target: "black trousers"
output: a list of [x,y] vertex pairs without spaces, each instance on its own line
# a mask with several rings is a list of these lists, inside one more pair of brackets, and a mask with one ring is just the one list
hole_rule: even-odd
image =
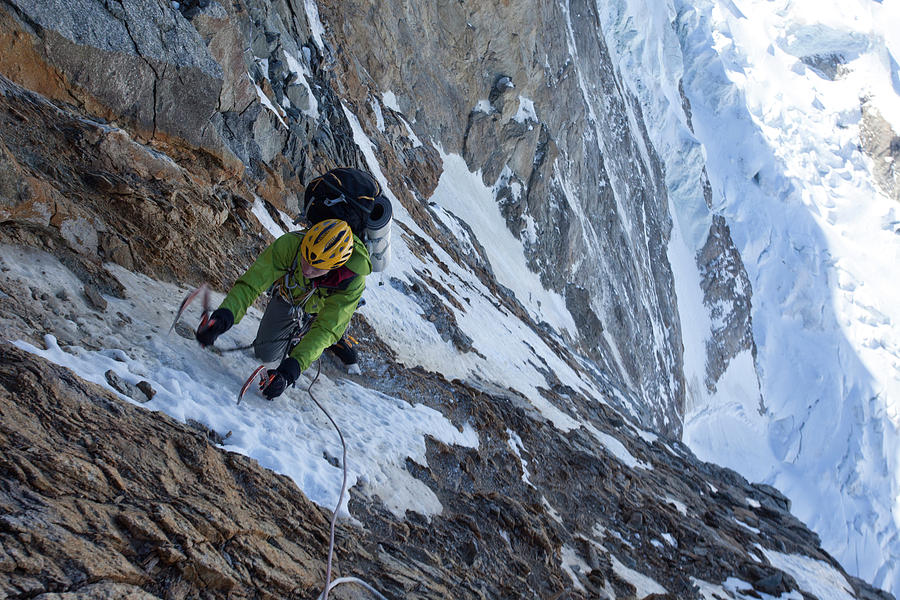
[[300,331],[302,324],[302,309],[294,307],[280,296],[275,294],[270,299],[260,323],[253,346],[255,356],[263,362],[270,362],[281,361],[287,354],[292,340]]

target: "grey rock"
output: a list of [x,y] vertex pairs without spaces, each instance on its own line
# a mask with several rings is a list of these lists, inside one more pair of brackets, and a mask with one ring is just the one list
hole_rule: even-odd
[[752,584],[755,590],[774,596],[778,596],[782,594],[784,590],[783,585],[783,574],[779,571],[756,581]]
[[[151,401],[156,394],[156,391],[148,381],[142,380],[136,386],[144,395],[147,401]],[[136,400],[141,401],[140,398],[135,398]]]
[[641,512],[635,511],[628,520],[627,525],[630,529],[638,530],[642,528],[643,524],[643,516]]
[[841,67],[846,64],[847,60],[844,56],[838,53],[821,54],[809,55],[801,57],[800,60],[820,76],[831,81],[838,79],[841,73]]
[[107,308],[108,304],[105,298],[104,299],[97,287],[88,283],[83,289],[83,292],[88,301],[89,305],[100,312],[104,312]]
[[708,391],[714,392],[719,379],[725,372],[732,359],[748,349],[755,361],[757,351],[753,337],[751,310],[752,287],[739,254],[732,241],[729,227],[721,216],[715,215],[712,220],[706,242],[697,257],[704,297],[704,304],[709,308],[713,323],[717,324],[710,333],[707,349],[706,386]]
[[116,390],[122,394],[134,399],[143,398],[144,396],[140,389],[136,386],[128,382],[112,370],[108,370],[105,374],[105,377],[108,383]]
[[112,11],[100,0],[45,1],[15,0],[12,5],[34,25],[47,61],[55,66],[78,87],[98,100],[112,112],[150,132],[162,131],[199,145],[216,145],[206,126],[216,108],[222,84],[222,70],[213,58],[195,29],[163,0],[125,0]]
[[191,326],[187,324],[182,321],[180,321],[174,325],[174,332],[184,339],[193,340],[195,339],[195,330]]
[[310,106],[309,90],[304,85],[298,84],[288,85],[285,88],[285,94],[292,104],[292,105],[301,110],[307,110]]
[[872,160],[873,167],[876,183],[886,195],[896,201],[900,203],[900,133],[893,130],[891,126],[871,103],[865,101],[862,106],[863,117],[860,128],[862,147],[865,152]]
[[203,433],[209,441],[215,444],[220,445],[224,443],[225,439],[223,436],[203,423],[194,419],[187,419],[187,425]]
[[757,499],[762,503],[771,505],[777,510],[785,512],[789,512],[791,507],[791,501],[787,498],[777,489],[767,484],[757,483],[751,483],[752,488],[756,490],[763,495]]

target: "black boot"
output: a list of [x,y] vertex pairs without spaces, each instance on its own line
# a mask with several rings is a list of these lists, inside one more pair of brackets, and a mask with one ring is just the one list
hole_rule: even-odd
[[351,373],[359,373],[358,360],[358,352],[354,345],[346,335],[336,343],[328,348],[332,353],[338,357]]

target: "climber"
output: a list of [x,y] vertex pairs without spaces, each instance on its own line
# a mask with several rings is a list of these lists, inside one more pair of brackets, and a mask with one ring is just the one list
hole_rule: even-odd
[[358,373],[357,352],[345,331],[363,293],[366,276],[371,273],[371,262],[365,244],[353,234],[347,222],[336,219],[327,219],[314,224],[309,229],[285,234],[266,248],[249,268],[236,282],[221,304],[197,330],[196,338],[202,347],[211,346],[217,338],[241,320],[248,308],[263,291],[270,288],[271,296],[252,346],[256,357],[265,362],[281,361],[277,368],[268,370],[268,384],[261,390],[269,401],[279,396],[327,349],[339,357],[351,373]]

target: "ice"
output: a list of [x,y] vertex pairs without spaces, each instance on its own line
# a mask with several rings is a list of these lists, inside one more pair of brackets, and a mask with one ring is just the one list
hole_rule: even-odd
[[263,105],[264,106],[275,115],[281,125],[287,129],[287,126],[282,117],[278,109],[272,103],[259,86],[253,80],[248,73],[248,77],[253,84],[257,94],[258,98]]
[[325,34],[324,27],[320,19],[317,5],[315,0],[304,0],[304,6],[312,36],[316,44],[320,51],[324,51],[324,45],[323,38]]

